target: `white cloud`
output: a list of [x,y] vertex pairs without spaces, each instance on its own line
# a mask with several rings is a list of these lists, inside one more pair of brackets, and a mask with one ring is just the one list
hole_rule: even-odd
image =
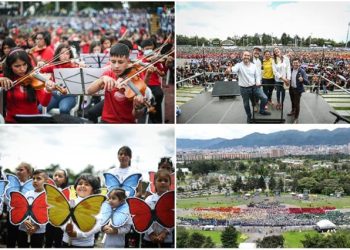
[[30,163],[37,168],[44,168],[52,164],[58,164],[63,168],[67,168],[71,169],[76,173],[80,171],[90,164],[94,166],[96,170],[105,170],[113,165],[118,165],[117,155],[117,151],[121,146],[126,145],[133,150],[132,165],[147,176],[148,171],[157,169],[158,163],[161,157],[166,156],[174,157],[174,127],[165,125],[159,126],[155,125],[151,126],[145,126],[139,125],[135,126],[120,125],[116,126],[4,126],[0,127],[0,165],[6,168],[13,170],[22,160]]
[[280,37],[284,31],[292,36],[297,35],[305,38],[309,36],[335,39],[337,41],[345,41],[347,32],[348,24],[350,20],[350,2],[289,2],[276,6],[276,2],[270,3],[262,1],[256,2],[247,1],[249,2],[196,2],[191,4],[187,2],[177,2],[176,17],[176,33],[191,36],[197,35],[201,37],[226,39],[228,36],[232,37],[236,35],[241,36],[245,34],[252,35],[265,33]]

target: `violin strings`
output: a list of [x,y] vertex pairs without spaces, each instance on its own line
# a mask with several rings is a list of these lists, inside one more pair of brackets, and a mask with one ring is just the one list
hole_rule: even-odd
[[164,58],[168,56],[174,52],[174,49],[171,50],[171,51],[166,54],[162,56],[152,63],[151,63],[145,67],[138,71],[136,73],[122,81],[121,84],[126,82],[128,81],[134,77],[148,69],[148,68],[152,66]]
[[[39,67],[35,68],[25,75],[21,77],[15,81],[13,86],[10,88],[12,88],[26,79],[32,74],[36,71],[41,69],[42,68],[55,61],[60,56],[64,53],[66,52],[62,51],[64,52],[61,51],[61,52],[50,60],[45,64]],[[71,48],[68,49],[71,50]]]

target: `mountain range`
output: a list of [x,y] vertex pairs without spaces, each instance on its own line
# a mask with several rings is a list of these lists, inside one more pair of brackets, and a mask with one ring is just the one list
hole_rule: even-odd
[[293,130],[281,131],[267,134],[257,133],[253,133],[238,139],[230,139],[218,138],[199,140],[201,139],[177,139],[177,149],[216,149],[238,147],[271,146],[288,145],[292,146],[315,145],[342,145],[350,143],[350,128],[339,128],[331,131],[325,129],[321,130],[315,129],[304,132],[304,131]]

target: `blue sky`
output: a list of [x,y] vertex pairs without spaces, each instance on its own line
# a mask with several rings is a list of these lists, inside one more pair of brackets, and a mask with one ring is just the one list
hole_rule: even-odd
[[251,1],[241,2],[213,2],[179,2],[176,3],[176,30],[177,34],[190,35],[192,36],[197,35],[201,37],[226,39],[228,36],[232,37],[236,35],[241,36],[245,34],[252,35],[265,33],[280,37],[284,31],[292,36],[297,35],[304,37],[310,36],[315,37],[331,38],[337,41],[345,41],[350,20],[350,2],[335,2],[331,1],[325,2],[307,1],[283,1],[273,2],[259,1],[255,2]]
[[252,124],[248,126],[243,124],[225,125],[226,124],[220,125],[214,124],[210,125],[206,124],[199,124],[193,125],[188,124],[184,125],[177,125],[176,130],[176,138],[195,139],[210,139],[219,137],[228,139],[241,138],[249,134],[257,132],[267,134],[279,131],[289,130],[293,130],[306,131],[314,129],[324,129],[333,130],[337,128],[349,128],[349,125],[345,124],[335,124],[331,126],[328,124],[306,124],[302,125],[286,124],[282,126],[279,124]]

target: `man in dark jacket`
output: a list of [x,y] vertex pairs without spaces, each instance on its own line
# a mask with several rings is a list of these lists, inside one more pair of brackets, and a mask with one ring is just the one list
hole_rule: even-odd
[[308,84],[309,83],[308,78],[305,71],[300,67],[300,62],[298,58],[292,60],[292,66],[291,82],[290,86],[289,91],[292,104],[292,111],[287,115],[289,116],[293,116],[294,118],[293,123],[298,123],[298,121],[300,110],[300,100],[301,96],[304,91],[304,84]]

